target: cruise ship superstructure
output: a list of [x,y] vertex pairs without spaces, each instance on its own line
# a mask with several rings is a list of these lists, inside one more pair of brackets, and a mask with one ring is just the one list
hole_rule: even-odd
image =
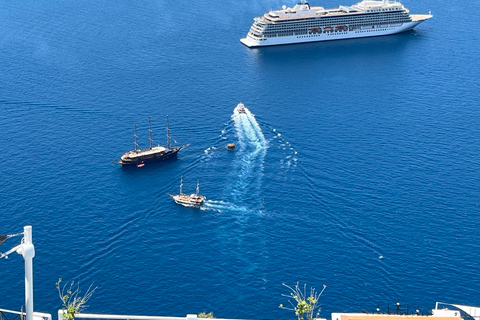
[[325,9],[321,7],[313,7],[306,1],[301,2],[290,8],[283,6],[282,10],[271,10],[260,17],[256,17],[246,37],[241,39],[242,43],[249,47],[276,45],[319,41],[345,39],[393,34],[407,31],[412,29],[420,23],[432,17],[432,13],[424,14],[410,14],[408,9],[403,6],[400,2],[384,0],[380,1],[370,0],[365,0],[351,6],[342,6],[332,9]]

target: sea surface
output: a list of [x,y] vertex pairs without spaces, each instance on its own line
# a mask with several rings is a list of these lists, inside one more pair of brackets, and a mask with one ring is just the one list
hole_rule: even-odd
[[[284,285],[306,284],[319,290],[327,286],[321,298],[321,316],[330,318],[330,313],[391,308],[396,302],[428,313],[436,301],[480,306],[480,79],[478,15],[480,2],[462,0],[445,3],[429,0],[403,1],[412,13],[431,13],[435,16],[411,32],[390,36],[251,49],[238,42],[248,32],[254,17],[296,1],[278,0],[206,2],[147,0],[90,1],[4,0],[0,4],[0,234],[20,233],[25,225],[32,225],[36,255],[34,259],[34,310],[53,313],[62,306],[54,283],[77,280],[85,291],[92,281],[98,287],[86,311],[96,313],[184,316],[188,313],[213,312],[215,317],[257,319],[295,319],[294,313],[278,307],[288,302]],[[127,169],[113,163],[134,146],[134,127],[136,122],[140,147],[148,147],[148,117],[151,116],[154,144],[165,144],[167,114],[174,144],[192,144],[180,152],[176,161]],[[0,259],[0,308],[19,310],[24,302],[23,258],[13,253],[8,260]],[[197,183],[208,200],[201,210],[177,206],[167,194],[177,192],[182,175],[186,192],[194,191]],[[231,116],[237,104],[242,101],[251,113],[241,119]],[[336,0],[310,1],[327,8],[353,4]],[[0,247],[4,252],[20,242],[20,238],[11,238]],[[229,142],[238,145],[234,152],[224,148]]]

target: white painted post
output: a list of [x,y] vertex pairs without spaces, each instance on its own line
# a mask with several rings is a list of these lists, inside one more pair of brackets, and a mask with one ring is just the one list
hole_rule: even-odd
[[32,242],[32,226],[24,226],[24,241],[21,246],[16,252],[22,255],[25,261],[25,298],[26,316],[26,320],[33,320],[33,312],[34,308],[33,303],[33,258],[35,254],[34,246]]

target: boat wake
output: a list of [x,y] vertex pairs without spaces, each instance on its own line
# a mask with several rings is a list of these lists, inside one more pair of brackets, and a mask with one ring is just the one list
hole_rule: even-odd
[[231,182],[226,190],[233,199],[235,203],[242,203],[246,200],[255,199],[259,197],[262,182],[264,167],[264,159],[266,155],[268,147],[268,143],[254,115],[240,102],[235,109],[231,118],[234,122],[235,132],[238,142],[238,146],[235,152],[235,158],[232,171],[230,177]]
[[[207,162],[219,156],[218,151],[223,151],[227,148],[227,144],[232,142],[230,136],[235,135],[238,140],[236,147],[236,151],[245,151],[252,145],[260,151],[267,148],[276,151],[268,155],[274,159],[269,159],[268,163],[275,163],[280,168],[288,171],[296,168],[298,161],[298,153],[290,142],[286,140],[278,130],[267,123],[257,121],[254,115],[248,109],[244,107],[246,119],[239,116],[242,114],[235,108],[230,121],[225,124],[215,143],[211,146],[205,149],[200,161]],[[260,125],[268,129],[265,136],[261,129]]]
[[203,211],[210,211],[223,212],[227,211],[245,213],[251,213],[254,212],[246,207],[236,205],[228,202],[217,200],[206,200],[200,209]]
[[280,164],[280,168],[287,169],[293,169],[297,166],[298,160],[298,152],[294,148],[290,142],[283,138],[282,134],[275,129],[271,127],[271,131],[274,137],[269,140],[269,145],[275,146],[276,148],[281,150],[282,156],[279,160]]
[[236,130],[236,134],[239,141],[240,150],[245,149],[253,149],[259,152],[266,149],[267,145],[268,144],[258,123],[253,114],[241,103],[234,109],[232,119],[234,122]]
[[225,124],[224,130],[223,128],[221,132],[222,133],[218,136],[217,140],[214,145],[203,150],[204,153],[202,157],[201,161],[204,162],[211,160],[217,151],[224,150],[227,146],[227,142],[229,132],[232,125],[232,121],[231,121]]
[[[255,205],[262,206],[259,202],[264,171],[265,163],[268,149],[274,151],[268,153],[268,164],[274,166],[276,170],[288,171],[296,169],[298,162],[298,153],[293,146],[278,130],[267,123],[261,123],[250,110],[240,103],[234,109],[229,122],[225,124],[214,145],[205,149],[199,161],[212,168],[219,167],[218,161],[211,161],[215,160],[225,161],[225,154],[232,162],[232,166],[229,170],[226,179],[224,191],[221,197],[239,205],[248,202],[250,206],[256,201]],[[233,152],[224,153],[228,143],[235,142],[235,148]],[[262,127],[266,129],[264,134]]]

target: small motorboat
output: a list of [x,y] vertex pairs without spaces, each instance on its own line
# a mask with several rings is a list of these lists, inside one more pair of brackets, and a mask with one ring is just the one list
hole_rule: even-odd
[[246,112],[244,105],[241,101],[237,106],[238,113],[242,113],[245,114]]
[[167,194],[172,197],[177,204],[182,205],[186,207],[200,207],[204,202],[205,201],[206,197],[199,194],[199,182],[197,182],[197,184],[196,193],[192,194],[184,194],[182,190],[183,182],[183,177],[181,177],[180,189],[180,193],[177,195]]

